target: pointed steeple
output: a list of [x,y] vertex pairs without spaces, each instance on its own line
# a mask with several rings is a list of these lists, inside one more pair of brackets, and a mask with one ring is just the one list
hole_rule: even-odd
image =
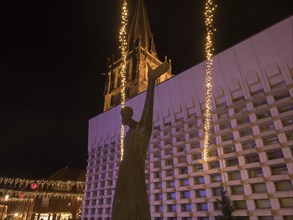
[[[136,1],[136,6],[128,34],[127,39],[129,48],[128,49],[126,71],[126,75],[125,94],[127,100],[139,94],[147,89],[148,65],[149,65],[154,69],[162,63],[159,59],[157,55],[149,22],[144,2],[143,0],[133,0]],[[108,69],[104,95],[105,99],[104,104],[104,111],[105,111],[121,103],[121,78],[120,74],[121,70],[122,58],[118,60],[113,59],[108,61]],[[172,77],[171,70],[164,74],[155,82],[160,83]]]
[[156,51],[150,26],[146,10],[145,5],[143,0],[137,0],[137,2],[136,6],[131,25],[129,30],[128,39],[129,50],[131,50],[136,47],[137,47],[140,43],[141,47],[145,48],[151,53],[157,55]]

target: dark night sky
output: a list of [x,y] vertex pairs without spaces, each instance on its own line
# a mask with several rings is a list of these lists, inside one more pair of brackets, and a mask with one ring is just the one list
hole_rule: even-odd
[[[118,42],[118,33],[120,25],[121,0],[45,0],[41,1],[7,0],[0,0],[0,102],[0,176],[34,178],[42,178],[48,176],[57,170],[66,166],[85,169],[87,156],[87,142],[88,120],[102,112],[103,101],[104,77],[100,74],[106,71],[107,58],[114,54],[119,57]],[[203,0],[145,0],[149,18],[157,49],[161,60],[166,54],[172,61],[174,75],[203,61],[204,57],[204,39]],[[215,53],[220,52],[288,17],[293,14],[293,5],[291,0],[218,0],[215,18],[217,31],[215,35]],[[129,5],[129,14],[134,10],[134,0],[130,0]]]

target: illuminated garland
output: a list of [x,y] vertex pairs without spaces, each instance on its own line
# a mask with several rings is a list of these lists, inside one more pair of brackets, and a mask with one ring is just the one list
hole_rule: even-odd
[[3,198],[0,198],[0,203],[13,202],[24,202],[22,203],[26,202],[24,203],[28,202],[32,202],[35,200],[32,198],[11,198],[7,199]]
[[[35,198],[36,196],[45,197],[53,197],[70,198],[76,198],[80,200],[82,199],[83,195],[82,193],[70,193],[52,192],[46,192],[32,191],[34,192],[16,190],[4,189],[0,189],[0,193],[11,196],[18,196],[21,194],[23,194],[25,198],[29,197],[33,197]],[[9,201],[14,198],[11,198],[9,197],[8,201]],[[21,197],[20,199],[22,199]]]
[[26,179],[14,178],[10,178],[0,177],[0,184],[4,184],[6,187],[7,185],[14,186],[24,186],[26,187],[33,184],[37,184],[38,187],[44,189],[42,188],[47,188],[51,186],[59,186],[64,185],[72,187],[75,186],[78,188],[84,188],[84,182],[82,181],[64,181],[46,180],[36,180]]
[[[127,51],[127,31],[126,31],[128,20],[127,18],[128,14],[127,5],[127,1],[123,0],[121,16],[121,26],[119,34],[120,50],[121,50],[122,62],[120,74],[121,80],[121,107],[122,109],[125,105],[125,101],[126,99],[125,95],[126,73]],[[125,130],[123,125],[121,125],[121,133],[120,137],[121,149],[121,153],[120,157],[121,161],[123,160],[124,148],[124,134]]]
[[210,139],[211,121],[212,116],[211,112],[212,108],[212,77],[213,61],[212,56],[213,58],[213,50],[214,50],[213,46],[212,37],[213,33],[215,30],[213,27],[213,13],[216,7],[216,5],[214,5],[213,0],[207,0],[205,6],[205,21],[206,29],[207,33],[205,46],[206,60],[206,89],[205,106],[206,106],[204,115],[205,119],[204,130],[204,142],[203,155],[203,159],[206,160],[208,156]]

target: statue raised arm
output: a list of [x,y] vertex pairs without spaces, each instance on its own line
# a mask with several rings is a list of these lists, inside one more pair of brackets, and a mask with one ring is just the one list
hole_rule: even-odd
[[148,147],[152,131],[153,112],[154,94],[155,83],[156,79],[169,70],[169,65],[166,61],[153,71],[148,64],[148,87],[144,107],[140,121],[138,122],[132,119],[133,113],[132,108],[127,106],[121,109],[122,124],[130,127],[125,137],[124,144],[124,155],[120,165],[112,207],[112,220],[149,220],[151,219],[145,180],[145,163],[147,147]]

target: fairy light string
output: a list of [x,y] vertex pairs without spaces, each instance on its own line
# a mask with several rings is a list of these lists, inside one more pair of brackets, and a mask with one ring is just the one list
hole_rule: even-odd
[[16,186],[20,187],[25,186],[25,187],[32,184],[37,184],[38,188],[45,188],[57,186],[61,186],[61,185],[65,186],[72,187],[76,186],[79,190],[79,188],[82,189],[84,188],[84,182],[82,181],[68,181],[50,180],[43,180],[45,179],[40,180],[36,180],[19,178],[12,178],[0,177],[0,184],[4,184],[6,186]]
[[[121,108],[125,107],[125,103],[126,97],[125,93],[126,75],[127,55],[127,47],[128,49],[127,40],[127,30],[126,32],[128,22],[128,18],[127,1],[125,0],[121,0],[123,1],[122,5],[121,18],[121,26],[119,34],[119,41],[120,45],[119,48],[121,52],[122,61],[120,73],[121,85]],[[121,161],[123,160],[124,150],[124,137],[125,129],[123,125],[121,125],[120,143],[121,153],[120,157]]]
[[[36,196],[47,197],[69,198],[73,198],[82,199],[83,193],[78,192],[84,188],[84,181],[70,181],[48,180],[37,180],[18,178],[12,178],[0,177],[0,194],[8,196],[6,197],[0,198],[0,202],[2,200],[13,202],[26,201],[36,197]],[[77,190],[77,192],[71,192],[72,188]],[[64,190],[70,192],[61,192]]]
[[[76,193],[54,192],[36,191],[25,191],[21,190],[5,189],[0,189],[0,193],[7,195],[9,195],[9,198],[5,201],[21,200],[22,198],[17,199],[13,197],[16,197],[20,195],[20,194],[24,195],[24,199],[34,198],[38,196],[41,197],[67,198],[71,198],[71,199],[75,198],[79,200],[81,200],[83,197],[83,193]],[[3,200],[3,198],[0,199]]]
[[216,6],[213,1],[214,0],[207,0],[205,4],[205,13],[204,11],[205,20],[206,32],[207,32],[205,45],[206,63],[206,84],[205,107],[205,111],[204,116],[205,120],[204,127],[204,139],[203,156],[203,160],[206,160],[208,158],[210,139],[211,124],[212,114],[212,81],[213,59],[213,43],[212,39],[215,29],[213,26],[213,21],[214,11],[216,7]]

